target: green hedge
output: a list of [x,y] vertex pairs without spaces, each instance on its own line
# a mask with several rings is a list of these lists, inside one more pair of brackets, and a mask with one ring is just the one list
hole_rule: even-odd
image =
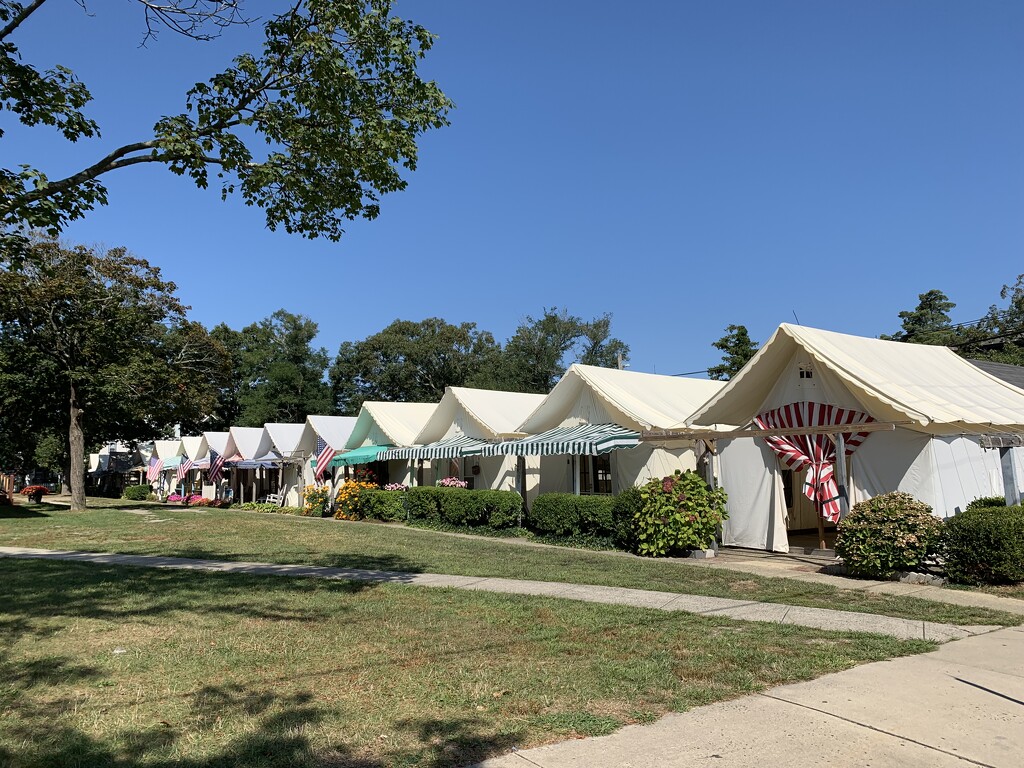
[[568,536],[584,534],[606,537],[616,537],[617,527],[614,512],[615,496],[578,496],[574,494],[558,493],[540,494],[531,506],[527,522],[530,527],[540,532],[561,536]]
[[967,504],[965,511],[972,511],[976,509],[995,508],[1006,508],[1006,500],[1004,496],[990,496],[977,498]]
[[644,502],[640,489],[632,486],[615,496],[612,507],[612,517],[615,529],[614,534],[615,545],[627,551],[635,552],[638,544],[635,522],[636,515],[641,512]]
[[405,506],[403,502],[404,491],[393,491],[368,489],[362,491],[359,496],[360,512],[364,518],[386,521],[404,521],[406,517]]
[[131,485],[125,487],[122,492],[122,498],[128,500],[140,501],[147,500],[151,493],[151,488],[147,485]]
[[522,505],[522,498],[517,492],[496,490],[471,490],[456,488],[417,486],[402,492],[391,492],[404,494],[410,519],[461,526],[490,526],[496,528],[516,526]]
[[1003,584],[1024,582],[1024,507],[999,507],[969,506],[968,510],[947,520],[944,527],[945,569],[947,577],[952,581],[968,584]]

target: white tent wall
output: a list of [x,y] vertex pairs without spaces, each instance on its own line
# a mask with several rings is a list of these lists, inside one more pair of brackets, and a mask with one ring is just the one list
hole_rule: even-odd
[[729,517],[723,524],[723,543],[727,545],[769,550],[784,553],[789,551],[787,534],[786,507],[782,478],[775,455],[763,440],[746,438],[717,441],[718,454],[712,461],[719,485],[728,495],[727,506]]
[[934,437],[931,442],[935,468],[941,490],[941,500],[932,505],[935,515],[948,517],[963,511],[968,503],[977,498],[1004,494],[999,451],[982,448],[977,436]]
[[850,501],[851,505],[881,494],[898,490],[906,492],[937,509],[936,504],[941,504],[941,488],[937,485],[930,435],[906,429],[898,428],[893,431],[872,432],[851,457],[850,490]]
[[[850,391],[842,380],[826,368],[813,362],[810,356],[803,349],[797,349],[784,368],[775,385],[758,410],[760,413],[795,402],[808,401],[832,404],[841,407],[865,412],[865,407]],[[810,377],[801,377],[801,370],[811,372]]]
[[[573,457],[566,455],[547,455],[540,457],[539,470],[540,477],[536,486],[537,495],[545,493],[574,493],[574,466]],[[533,498],[528,497],[528,503],[532,504]]]
[[655,447],[643,443],[634,448],[611,451],[612,492],[617,494],[628,488],[642,484],[653,478],[661,478],[671,475],[677,470],[685,472],[696,470],[696,453],[692,446],[672,448]]
[[281,472],[281,485],[280,491],[284,496],[283,506],[302,506],[304,486],[303,467],[301,462],[287,462],[282,465]]

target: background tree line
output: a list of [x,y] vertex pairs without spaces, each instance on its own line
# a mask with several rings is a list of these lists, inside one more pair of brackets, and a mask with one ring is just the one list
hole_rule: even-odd
[[10,258],[0,260],[0,468],[11,469],[41,466],[64,471],[66,477],[84,476],[84,456],[107,440],[141,441],[167,436],[179,425],[184,434],[277,422],[299,423],[310,414],[355,415],[365,399],[413,402],[438,402],[448,385],[546,393],[573,361],[612,367],[628,359],[628,345],[611,336],[611,315],[585,320],[559,308],[544,309],[539,317],[526,316],[504,345],[473,323],[454,325],[442,319],[398,320],[362,340],[342,342],[332,364],[326,348],[314,346],[319,326],[311,318],[282,309],[237,331],[222,323],[209,330],[189,318],[172,282],[163,280],[159,269],[121,249],[98,250],[45,238],[31,241],[29,255],[16,266]]

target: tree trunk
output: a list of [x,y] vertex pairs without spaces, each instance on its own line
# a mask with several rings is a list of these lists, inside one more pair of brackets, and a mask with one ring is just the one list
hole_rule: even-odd
[[62,462],[61,493],[64,495],[70,495],[71,493],[70,481],[71,473],[70,455],[68,451],[65,456]]
[[86,500],[84,484],[85,467],[84,458],[84,435],[82,426],[83,412],[80,408],[74,383],[70,384],[70,417],[69,436],[70,458],[70,474],[68,479],[71,490],[71,511],[81,511],[86,509]]

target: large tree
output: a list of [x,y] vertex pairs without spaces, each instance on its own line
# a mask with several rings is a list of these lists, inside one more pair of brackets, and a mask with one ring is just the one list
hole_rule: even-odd
[[84,509],[85,445],[115,436],[128,441],[156,437],[171,424],[196,424],[213,408],[215,392],[210,382],[223,377],[224,353],[199,324],[189,322],[172,283],[162,280],[159,269],[119,248],[101,252],[81,246],[67,247],[51,240],[33,242],[30,260],[20,269],[14,270],[9,259],[0,259],[0,372],[5,410],[5,430],[13,424],[40,437],[50,434],[66,434],[72,509]]
[[311,346],[319,327],[311,319],[282,310],[237,332],[222,324],[211,330],[211,335],[225,346],[232,359],[232,373],[220,390],[217,409],[211,424],[216,427],[255,426],[277,422],[294,423],[303,422],[308,414],[329,414],[334,412],[331,392],[325,380],[328,358],[326,349]]
[[[435,83],[422,80],[416,68],[434,40],[423,27],[393,16],[390,0],[293,0],[265,20],[262,50],[236,55],[231,66],[189,89],[179,110],[156,119],[151,133],[127,144],[92,150],[101,128],[84,110],[92,98],[87,86],[67,67],[27,62],[16,44],[17,33],[33,23],[46,0],[0,0],[0,110],[12,113],[26,126],[51,126],[64,140],[83,144],[81,167],[66,175],[53,177],[44,169],[21,164],[4,152],[8,167],[0,167],[0,238],[9,258],[22,258],[27,247],[26,228],[46,230],[53,237],[70,221],[107,202],[104,174],[138,164],[158,163],[206,188],[212,171],[223,198],[235,193],[264,210],[268,228],[339,240],[346,220],[377,217],[380,195],[405,188],[402,169],[416,169],[418,135],[446,124],[451,103]],[[147,37],[163,26],[199,41],[213,39],[220,27],[247,22],[240,0],[135,0],[144,13]]]
[[501,351],[477,377],[474,382],[494,389],[547,394],[569,366],[574,362],[605,367],[615,367],[628,361],[629,346],[611,335],[611,314],[606,314],[588,321],[557,307],[544,309],[540,317],[526,316]]
[[919,303],[914,310],[898,312],[901,323],[901,330],[891,335],[881,335],[882,339],[915,343],[943,345],[951,343],[954,333],[949,313],[956,305],[941,290],[933,289],[919,295]]
[[758,348],[758,344],[752,341],[746,326],[731,324],[725,328],[726,334],[711,345],[717,349],[723,352],[722,361],[719,365],[711,366],[708,370],[709,378],[716,380],[728,380],[735,376],[754,355]]
[[330,380],[337,408],[341,414],[356,415],[365,399],[404,402],[436,402],[443,396],[446,386],[464,386],[500,349],[489,332],[477,330],[475,323],[450,324],[439,318],[429,318],[419,322],[396,320],[381,331],[361,341],[342,343],[330,373]]

